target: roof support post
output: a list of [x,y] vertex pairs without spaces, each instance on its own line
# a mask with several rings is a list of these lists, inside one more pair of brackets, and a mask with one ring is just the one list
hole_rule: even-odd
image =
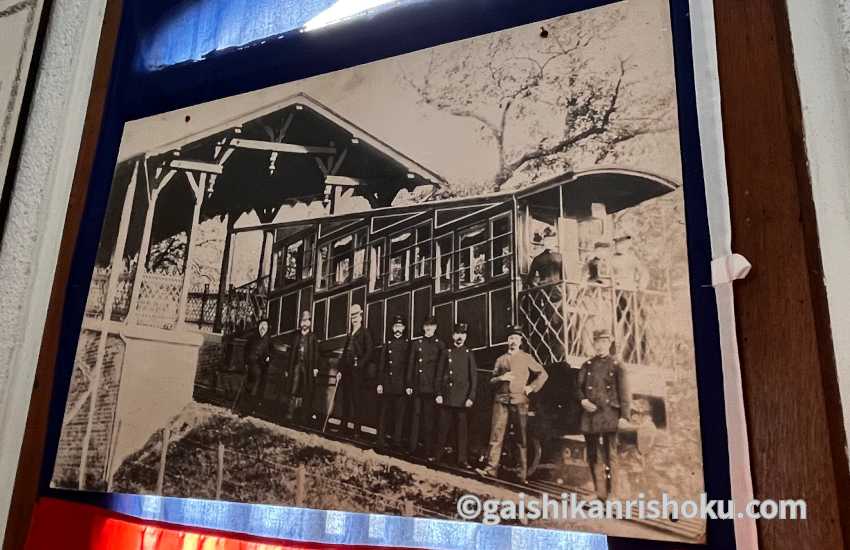
[[116,291],[123,265],[123,259],[133,201],[137,183],[140,162],[136,161],[125,197],[115,248],[113,254],[103,309],[103,320],[98,337],[98,345],[95,360],[95,364],[91,372],[88,392],[89,398],[88,417],[81,447],[81,457],[78,475],[78,488],[82,490],[86,488],[89,449],[97,406],[97,402],[104,365],[108,334]]
[[162,187],[154,187],[150,193],[140,249],[138,255],[138,261],[134,278],[133,288],[127,316],[127,324],[136,324],[137,320],[137,316],[138,300],[143,282],[144,276],[147,272],[147,265],[150,248],[150,243],[153,219],[155,213],[157,200]]
[[228,284],[229,267],[231,251],[232,232],[235,224],[235,216],[228,213],[225,220],[226,230],[226,234],[221,264],[219,279],[218,299],[217,301],[213,331],[217,333],[223,332],[222,320],[224,308],[224,303],[227,294]]
[[196,177],[194,173],[190,172],[186,172],[187,177],[195,198],[194,203],[193,215],[191,228],[187,237],[187,248],[185,266],[183,272],[183,278],[178,313],[177,323],[181,330],[188,329],[185,319],[186,310],[190,285],[192,263],[195,255],[195,249],[192,244],[196,240],[198,231],[201,207],[203,202],[208,173],[202,172]]

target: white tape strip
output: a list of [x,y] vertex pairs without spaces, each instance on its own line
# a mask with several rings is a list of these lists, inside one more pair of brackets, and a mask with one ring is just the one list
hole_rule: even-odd
[[741,255],[735,253],[715,259],[711,261],[712,282],[712,286],[717,287],[718,285],[731,283],[733,281],[745,278],[751,270],[752,265],[746,258]]

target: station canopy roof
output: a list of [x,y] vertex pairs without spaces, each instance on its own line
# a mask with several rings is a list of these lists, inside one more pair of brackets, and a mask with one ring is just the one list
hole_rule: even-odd
[[[220,173],[208,176],[211,182],[201,210],[201,221],[226,214],[236,216],[254,210],[262,220],[277,212],[281,205],[298,201],[311,201],[322,198],[328,185],[351,189],[355,196],[365,197],[373,207],[389,206],[402,188],[410,191],[424,185],[439,187],[445,182],[443,178],[306,94],[296,94],[285,99],[149,151],[145,155],[150,178],[156,167],[196,166],[203,170],[220,166]],[[179,169],[171,186],[185,182],[186,174]],[[166,227],[158,227],[157,233],[170,233]],[[223,162],[222,155],[229,147],[231,151]],[[191,215],[191,206],[185,212]]]

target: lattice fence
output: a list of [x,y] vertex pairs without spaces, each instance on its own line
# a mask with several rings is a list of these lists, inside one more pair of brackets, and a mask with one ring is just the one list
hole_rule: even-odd
[[669,322],[669,299],[667,293],[652,291],[620,290],[603,284],[562,282],[528,289],[519,294],[519,320],[524,329],[529,349],[541,363],[577,362],[593,355],[593,331],[600,329],[612,330],[617,356],[625,363],[650,364],[660,359],[664,345],[665,323]]
[[201,330],[208,331],[212,331],[214,327],[218,298],[217,293],[212,292],[207,283],[203,288],[196,288],[188,293],[185,315],[185,323],[195,325]]
[[179,304],[183,277],[179,274],[175,275],[152,273],[142,273],[139,282],[141,286],[135,306],[136,318],[139,325],[165,329],[173,329],[177,322]]
[[665,336],[670,334],[671,302],[666,292],[622,290],[617,289],[615,293],[615,303],[614,334],[617,345],[617,354],[623,362],[635,364],[657,364],[664,361],[668,343]]
[[[96,267],[92,276],[87,299],[85,316],[99,319],[103,318],[106,295],[111,270],[110,267],[102,268]],[[119,275],[118,284],[114,298],[111,319],[115,321],[123,321],[128,313],[132,290],[134,273],[124,271]]]

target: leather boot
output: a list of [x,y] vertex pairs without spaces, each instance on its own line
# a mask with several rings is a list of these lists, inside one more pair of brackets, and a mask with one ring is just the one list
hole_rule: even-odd
[[606,500],[608,496],[609,488],[607,473],[607,466],[596,463],[593,468],[596,491],[597,496],[602,500]]
[[520,483],[526,483],[527,473],[527,449],[521,449],[519,455],[519,471],[518,475]]

